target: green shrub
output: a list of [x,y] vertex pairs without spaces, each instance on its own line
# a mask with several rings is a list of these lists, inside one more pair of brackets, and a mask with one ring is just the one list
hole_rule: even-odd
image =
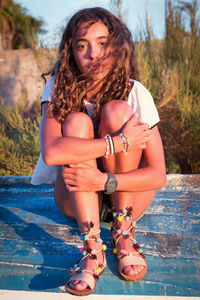
[[[197,20],[198,9],[197,5],[197,0],[189,1],[180,1],[180,7],[174,5],[174,1],[166,0],[165,19],[166,28],[165,32],[165,36],[163,40],[158,40],[148,33],[152,31],[147,28],[145,33],[138,35],[146,39],[136,43],[136,54],[140,71],[141,82],[149,89],[152,94],[159,111],[161,121],[159,126],[164,146],[167,170],[168,173],[200,173],[200,162],[199,158],[200,148],[200,80],[199,72],[200,66],[200,25]],[[0,104],[0,136],[1,140],[0,151],[0,175],[31,175],[37,161],[40,150],[39,139],[40,102],[36,101],[30,108],[24,99],[23,102],[15,107],[7,107]],[[38,49],[37,54],[42,54],[37,56],[39,66],[42,66],[42,72],[49,68],[45,65],[52,65],[57,53],[53,50],[43,51],[45,49]],[[184,20],[189,18],[190,30],[187,32]]]
[[[146,33],[146,41],[136,43],[136,50],[142,83],[150,90],[158,108],[161,120],[159,127],[161,133],[165,151],[167,169],[168,173],[178,172],[183,173],[200,173],[200,162],[199,158],[200,148],[200,80],[199,72],[200,64],[200,25],[197,21],[197,11],[196,0],[192,1],[189,6],[187,1],[181,1],[182,7],[173,6],[174,1],[165,0],[166,7],[165,18],[166,29],[165,36],[163,40],[150,39],[149,35]],[[184,14],[185,10],[188,15],[190,22],[190,32],[186,31],[184,21]],[[190,8],[188,14],[188,7]]]
[[[16,107],[5,106],[0,103],[0,118],[1,122],[0,129],[0,137],[1,141],[0,148],[0,175],[32,175],[33,170],[35,166],[40,152],[39,137],[39,127],[40,117],[37,112],[33,119],[28,116],[28,111],[24,111],[20,113],[20,108],[16,106]],[[30,108],[29,112],[37,105],[35,102]]]

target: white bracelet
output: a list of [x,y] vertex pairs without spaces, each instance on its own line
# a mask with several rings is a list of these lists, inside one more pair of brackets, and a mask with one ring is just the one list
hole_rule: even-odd
[[105,158],[109,158],[108,157],[110,153],[109,143],[109,139],[108,135],[109,137],[108,133],[104,138],[106,142],[106,152],[104,156]]

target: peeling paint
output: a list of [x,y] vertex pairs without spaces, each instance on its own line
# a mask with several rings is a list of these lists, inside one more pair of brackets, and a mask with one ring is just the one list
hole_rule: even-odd
[[48,266],[42,265],[38,265],[28,264],[20,263],[10,262],[0,261],[0,265],[4,265],[17,266],[21,267],[36,268],[50,269],[55,270],[61,270],[59,271],[65,270],[66,272],[66,269],[65,268],[55,267]]
[[[200,282],[199,277],[200,259],[200,247],[199,226],[200,204],[199,175],[193,180],[191,176],[169,176],[167,180],[168,182],[165,188],[157,192],[154,200],[144,216],[137,222],[136,239],[142,247],[147,256],[148,271],[147,275],[142,281],[134,283],[121,280],[117,271],[117,261],[112,252],[112,247],[110,243],[110,226],[105,223],[101,223],[102,236],[107,246],[107,256],[108,266],[98,283],[95,293],[109,295],[115,293],[119,295],[136,295],[152,295],[152,300],[156,300],[156,295],[165,296],[181,296],[196,297],[200,296]],[[0,224],[1,228],[0,237],[0,289],[13,289],[13,287],[24,290],[50,291],[64,293],[64,284],[69,277],[68,270],[81,256],[79,249],[81,244],[78,227],[75,222],[64,217],[57,208],[53,198],[53,187],[48,185],[35,187],[31,186],[28,178],[13,178],[4,179],[0,178]]]

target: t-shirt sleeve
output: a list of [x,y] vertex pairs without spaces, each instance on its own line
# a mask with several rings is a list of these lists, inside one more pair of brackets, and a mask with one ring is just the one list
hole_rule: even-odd
[[47,81],[43,89],[43,91],[41,97],[41,103],[48,101],[50,101],[52,96],[52,93],[54,86],[55,79],[54,76],[49,79]]
[[139,115],[139,118],[141,122],[149,124],[149,128],[153,128],[156,124],[158,124],[160,120],[157,109],[155,105],[154,101],[150,93],[140,82],[136,81],[134,81],[134,85],[129,95],[128,100],[128,104],[132,107],[133,111]]

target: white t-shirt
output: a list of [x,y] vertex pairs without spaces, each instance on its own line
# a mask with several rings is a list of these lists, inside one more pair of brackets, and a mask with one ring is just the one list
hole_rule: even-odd
[[[134,80],[129,80],[134,83],[133,87],[128,97],[127,103],[132,107],[134,113],[137,113],[141,122],[149,124],[149,128],[153,127],[160,121],[159,117],[158,112],[154,103],[154,101],[149,91],[139,82]],[[38,161],[31,179],[31,183],[35,185],[46,183],[51,183],[55,182],[56,178],[57,166],[50,166],[45,164],[42,158],[42,155],[40,154]],[[51,101],[52,92],[54,85],[55,78],[53,75],[46,83],[43,90],[41,98],[41,103],[45,101]],[[86,106],[88,115],[91,117],[94,109],[94,104],[85,101]]]

